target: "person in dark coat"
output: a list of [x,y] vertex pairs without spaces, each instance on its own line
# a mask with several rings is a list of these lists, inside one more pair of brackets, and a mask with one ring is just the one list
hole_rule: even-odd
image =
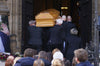
[[86,43],[89,43],[92,39],[92,0],[78,0],[76,1],[80,4],[77,4],[79,8],[78,7],[79,11],[79,15],[80,19],[79,18],[80,30],[80,35],[83,41],[83,47],[85,48],[86,47]]
[[66,37],[71,35],[70,32],[70,31],[72,28],[76,28],[75,24],[72,23],[72,19],[71,16],[67,16],[67,20],[63,25],[65,33],[65,39]]
[[47,57],[47,53],[44,51],[40,51],[38,55],[38,58],[42,60],[44,62],[45,66],[51,66],[51,63],[46,59]]
[[63,44],[63,35],[62,37],[63,33],[63,28],[61,24],[62,24],[62,20],[61,19],[57,19],[56,21],[56,25],[55,26],[50,28],[50,35],[48,43],[48,51],[51,51],[56,48],[60,49],[62,52]]
[[24,53],[24,57],[20,59],[16,62],[15,66],[33,66],[33,64],[35,60],[33,57],[35,54],[34,55],[34,50],[29,48],[25,50]]
[[[72,23],[72,19],[71,16],[67,16],[67,22],[66,20],[64,21],[63,22],[62,27],[63,25],[64,33],[65,37],[64,38],[65,43],[63,51],[65,57],[66,57],[65,54],[66,56],[67,46],[68,48],[67,44],[68,46],[67,39],[71,34],[70,35],[70,31],[72,28],[76,28],[75,24]],[[64,17],[62,16],[62,18],[66,18]]]
[[82,46],[82,41],[80,37],[77,36],[78,32],[77,29],[73,28],[70,30],[70,34],[72,34],[66,38],[67,42],[66,45],[67,43],[66,50],[67,48],[66,53],[66,57],[69,61],[70,60],[71,63],[74,56],[74,50],[78,49],[82,47],[81,44]]
[[28,27],[29,35],[28,43],[29,47],[37,50],[40,51],[42,47],[42,28],[38,27],[36,27],[35,22],[36,21],[31,21],[29,22],[30,26]]
[[0,35],[1,39],[5,52],[11,52],[10,45],[10,39],[8,35],[0,31]]
[[88,60],[88,52],[84,49],[78,49],[74,51],[75,59],[76,63],[77,62],[76,66],[93,66]]

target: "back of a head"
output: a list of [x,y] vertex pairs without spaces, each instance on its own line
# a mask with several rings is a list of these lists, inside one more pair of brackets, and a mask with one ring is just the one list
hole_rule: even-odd
[[52,52],[47,52],[47,60],[51,62],[52,60]]
[[73,35],[77,35],[78,34],[78,30],[76,28],[72,28],[70,31],[71,34]]
[[53,59],[59,59],[63,61],[64,59],[63,53],[59,51],[57,53],[56,51],[53,55]]
[[35,59],[33,66],[45,66],[44,62],[42,60],[38,59],[36,61]]
[[37,22],[34,20],[30,20],[29,23],[29,25],[34,24]]
[[66,21],[66,15],[62,15],[62,20],[65,21]]
[[71,65],[69,60],[66,60],[65,62],[65,66],[70,66]]
[[72,21],[72,17],[71,16],[67,16],[67,21],[70,22]]
[[28,48],[24,51],[24,57],[33,57],[35,54],[34,49]]
[[53,48],[52,54],[53,54],[58,51],[61,51],[57,48],[55,48],[54,50]]
[[63,21],[62,19],[56,19],[56,25],[60,25],[64,22]]
[[84,62],[88,60],[88,52],[84,49],[78,49],[74,51],[74,54],[76,58],[77,58],[79,62]]
[[12,66],[14,62],[14,57],[12,56],[8,56],[8,57],[5,63],[5,66]]
[[47,55],[48,54],[44,51],[40,51],[38,55],[39,58],[46,59]]
[[64,66],[64,62],[59,59],[54,59],[53,64],[52,62],[52,66]]

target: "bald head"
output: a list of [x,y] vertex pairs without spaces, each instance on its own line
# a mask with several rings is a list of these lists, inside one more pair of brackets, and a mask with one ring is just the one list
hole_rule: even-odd
[[72,21],[72,17],[71,16],[67,16],[67,21],[70,22]]

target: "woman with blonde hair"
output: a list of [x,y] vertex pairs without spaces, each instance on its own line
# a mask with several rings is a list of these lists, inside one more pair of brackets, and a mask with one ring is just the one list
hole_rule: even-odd
[[45,66],[44,62],[40,59],[36,59],[38,60],[35,60],[33,66]]
[[55,59],[61,59],[59,60],[64,61],[64,57],[62,52],[57,48],[56,48],[52,51],[53,57],[53,58],[51,62],[51,65]]
[[59,59],[54,59],[53,64],[52,62],[52,66],[65,66],[63,61]]

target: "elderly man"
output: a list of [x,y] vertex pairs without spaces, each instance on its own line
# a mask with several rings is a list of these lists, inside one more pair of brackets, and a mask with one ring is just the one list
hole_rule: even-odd
[[66,57],[69,61],[70,59],[70,63],[72,61],[74,54],[74,50],[78,49],[82,47],[82,41],[80,37],[78,35],[77,37],[78,31],[76,28],[72,28],[70,31],[70,33],[71,35],[66,38],[67,43],[65,44],[67,45],[66,48],[67,49],[66,52]]
[[29,48],[32,48],[37,50],[40,51],[42,46],[42,28],[38,27],[37,28],[35,24],[36,22],[32,20],[30,22],[29,20],[29,25],[28,29],[29,35],[28,40],[28,44]]
[[56,21],[56,25],[53,27],[52,27],[49,29],[50,35],[48,43],[48,49],[47,47],[48,51],[51,51],[56,48],[60,49],[62,52],[63,44],[63,29],[62,25],[61,25],[63,21],[61,19],[57,19]]

